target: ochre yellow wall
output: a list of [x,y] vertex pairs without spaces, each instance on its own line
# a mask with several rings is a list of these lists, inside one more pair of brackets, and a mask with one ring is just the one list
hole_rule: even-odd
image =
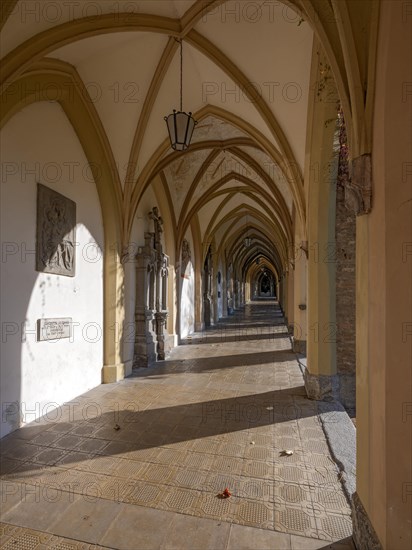
[[406,171],[411,158],[412,95],[406,93],[412,65],[411,15],[407,15],[402,2],[386,1],[381,3],[381,12],[377,58],[377,72],[372,154],[373,184],[373,208],[369,215],[357,219],[357,275],[358,283],[357,306],[357,352],[358,475],[357,492],[384,548],[388,550],[410,550],[412,543],[412,497],[411,493],[412,469],[411,457],[412,445],[412,417],[411,413],[412,393],[412,335],[410,330],[412,318],[412,251],[410,246],[412,231],[411,173]]

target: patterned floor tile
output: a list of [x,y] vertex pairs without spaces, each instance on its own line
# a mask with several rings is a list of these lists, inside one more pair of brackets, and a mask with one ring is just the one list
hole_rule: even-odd
[[150,464],[144,471],[142,475],[145,480],[150,482],[157,483],[166,483],[176,476],[176,469],[170,466],[162,464]]
[[157,507],[161,502],[165,493],[166,487],[141,481],[139,481],[130,483],[130,489],[126,491],[123,497],[124,501],[130,503],[144,506]]
[[195,515],[198,501],[201,493],[198,491],[182,488],[168,487],[163,493],[162,500],[159,504],[159,509],[191,515]]
[[188,452],[185,461],[185,466],[201,470],[208,471],[211,467],[214,457],[211,455],[206,455],[192,452]]
[[265,462],[251,461],[245,460],[243,466],[242,475],[245,476],[254,478],[271,479],[273,478],[273,474],[274,466]]
[[211,469],[214,472],[221,472],[225,474],[239,475],[242,473],[243,465],[243,460],[239,458],[222,456],[220,457],[216,457],[213,461]]
[[274,506],[274,529],[283,532],[309,537],[318,538],[318,531],[316,521],[314,516],[301,509],[292,507],[278,507]]
[[234,507],[233,500],[220,498],[217,495],[208,493],[201,493],[197,503],[197,515],[204,517],[228,521],[232,520],[234,512]]
[[243,525],[248,525],[264,529],[273,529],[274,523],[274,516],[272,504],[259,501],[243,499],[239,499],[239,501],[235,507],[234,512],[234,523],[239,523]]
[[341,540],[352,535],[352,523],[350,517],[339,515],[329,514],[324,517],[316,518],[318,530],[318,537],[323,539],[332,541],[335,540]]
[[331,484],[326,484],[319,487],[311,487],[311,496],[315,511],[321,516],[329,513],[350,516],[351,514],[351,508],[341,488],[340,484],[336,483],[329,483]]

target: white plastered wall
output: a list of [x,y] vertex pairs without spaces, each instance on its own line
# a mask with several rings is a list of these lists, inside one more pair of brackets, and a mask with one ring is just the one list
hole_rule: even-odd
[[181,271],[180,314],[180,337],[184,338],[195,331],[195,276],[194,253],[193,239],[190,230],[188,230],[184,238],[190,243],[191,257],[191,261],[188,262],[184,273]]
[[[89,166],[76,134],[58,103],[36,103],[17,113],[6,125],[1,135],[1,237],[2,243],[1,288],[2,293],[1,310],[2,338],[1,365],[2,437],[23,423],[31,422],[46,413],[51,421],[67,410],[64,403],[101,383],[103,360],[103,227],[98,193]],[[36,272],[35,267],[37,182],[41,183],[76,202],[76,240],[75,277],[70,277]],[[73,321],[72,337],[54,341],[36,341],[36,320],[49,317],[71,317]]]

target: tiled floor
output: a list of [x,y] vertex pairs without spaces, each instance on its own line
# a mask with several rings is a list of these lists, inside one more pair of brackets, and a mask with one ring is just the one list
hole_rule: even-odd
[[[290,344],[280,312],[274,303],[262,302],[249,305],[235,316],[202,334],[195,334],[172,352],[170,359],[150,369],[138,369],[133,376],[117,384],[99,386],[1,441],[2,517],[1,545],[5,548],[98,548],[154,549],[159,548],[237,549],[330,548],[326,541],[345,541],[333,548],[352,548],[350,509],[341,485],[339,470],[332,458],[317,414],[317,404],[305,398],[301,371]],[[233,495],[228,500],[218,496],[227,486]]]

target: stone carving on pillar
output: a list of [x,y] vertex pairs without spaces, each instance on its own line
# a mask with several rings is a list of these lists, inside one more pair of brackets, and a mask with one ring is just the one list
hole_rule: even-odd
[[145,247],[139,247],[136,256],[136,283],[135,334],[134,367],[149,366],[156,360],[156,336],[153,330],[153,295],[155,254],[154,245],[154,233],[145,232]]
[[155,313],[156,324],[157,346],[157,358],[160,360],[164,360],[170,351],[168,340],[167,327],[167,319],[168,315],[167,306],[167,293],[168,281],[169,259],[162,251],[158,257],[157,285],[156,314]]
[[134,363],[135,367],[143,366],[148,367],[158,359],[164,359],[169,350],[166,326],[167,320],[167,292],[169,257],[163,253],[161,242],[162,226],[163,222],[158,213],[158,209],[155,206],[149,214],[149,218],[154,222],[154,232],[145,232],[145,247],[139,247],[136,256],[136,306],[135,317],[136,329]]
[[371,158],[371,154],[364,154],[352,160],[352,169],[351,180],[346,183],[345,188],[345,204],[348,209],[354,212],[357,216],[367,214],[371,211],[372,201],[372,181]]

